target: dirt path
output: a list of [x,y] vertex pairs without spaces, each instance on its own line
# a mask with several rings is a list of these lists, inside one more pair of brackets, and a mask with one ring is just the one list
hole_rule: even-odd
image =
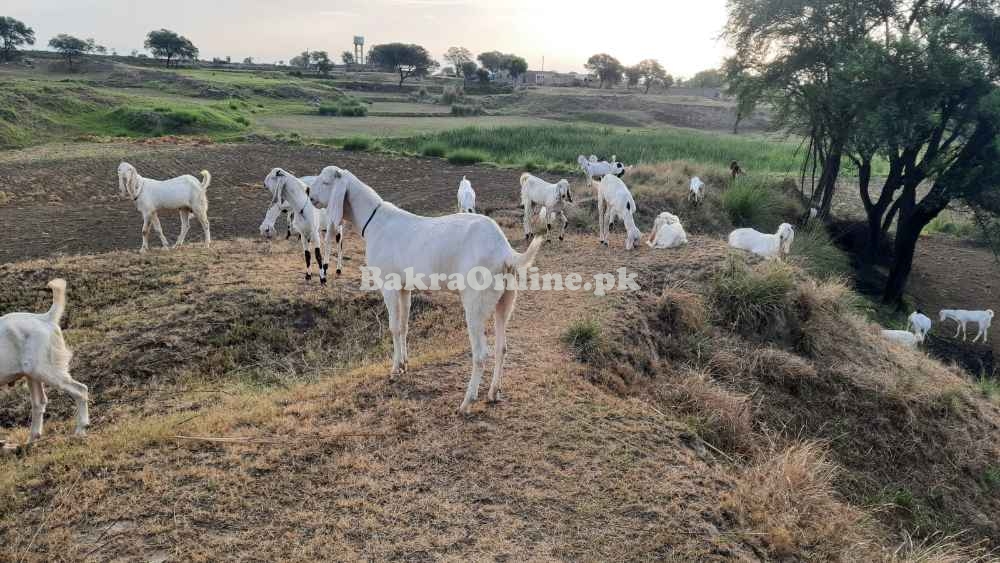
[[[207,169],[214,175],[209,194],[213,238],[220,240],[255,236],[268,201],[261,188],[264,175],[276,165],[302,175],[315,174],[330,163],[349,169],[378,190],[387,199],[411,211],[424,214],[450,212],[459,180],[467,174],[477,192],[479,204],[485,211],[500,207],[516,207],[519,172],[481,167],[455,166],[436,159],[391,158],[387,156],[290,145],[264,145],[148,146],[139,144],[65,145],[66,151],[46,147],[0,154],[0,191],[14,196],[6,205],[0,196],[0,224],[9,225],[0,241],[0,263],[61,254],[83,254],[139,248],[141,237],[141,218],[131,202],[118,196],[116,169],[122,159],[133,163],[144,177],[167,178]],[[179,219],[169,213],[162,218],[167,236],[172,242],[179,231]],[[201,230],[194,224],[188,240],[202,241]],[[152,233],[150,244],[159,244]]]

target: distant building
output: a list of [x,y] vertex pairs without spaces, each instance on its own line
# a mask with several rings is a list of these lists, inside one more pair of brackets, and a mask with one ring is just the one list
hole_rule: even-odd
[[528,70],[521,78],[521,82],[528,85],[547,86],[570,86],[578,83],[582,83],[586,82],[586,76],[575,72],[563,73],[552,71],[548,71]]

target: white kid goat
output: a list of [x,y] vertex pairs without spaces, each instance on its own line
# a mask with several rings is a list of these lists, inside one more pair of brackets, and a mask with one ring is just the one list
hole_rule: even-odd
[[611,174],[620,177],[625,174],[626,169],[624,165],[616,160],[616,156],[612,156],[612,161],[598,161],[596,155],[591,155],[589,159],[582,155],[578,155],[578,162],[586,177],[588,186],[592,185],[594,179],[599,179],[606,175]]
[[686,233],[678,217],[668,212],[662,212],[656,219],[647,244],[651,248],[665,249],[678,247],[688,243]]
[[[311,280],[311,262],[314,254],[321,283],[325,285],[329,263],[328,255],[324,256],[321,251],[323,240],[320,233],[324,215],[312,203],[308,195],[308,186],[299,179],[280,168],[273,168],[263,182],[273,197],[259,231],[269,238],[274,231],[274,224],[283,207],[289,207],[292,218],[292,227],[300,236],[306,265],[305,280]],[[338,273],[341,267],[338,255]]]
[[789,254],[794,237],[794,229],[789,223],[782,223],[775,234],[765,234],[750,228],[742,228],[732,231],[728,238],[729,245],[735,248],[742,249],[767,258],[780,257]]
[[158,215],[158,211],[175,210],[179,212],[181,223],[181,232],[174,246],[182,245],[189,230],[191,217],[196,217],[203,228],[206,246],[210,245],[211,240],[208,216],[208,203],[206,191],[211,181],[211,174],[203,169],[201,182],[191,175],[185,175],[163,181],[141,177],[135,167],[123,161],[118,168],[120,194],[130,196],[143,217],[141,253],[148,250],[148,235],[151,226],[156,230],[164,248],[170,248],[163,231]]
[[924,339],[922,335],[913,333],[905,330],[883,330],[881,331],[883,338],[896,344],[909,348],[916,348]]
[[608,245],[608,238],[611,226],[616,217],[621,218],[626,228],[625,250],[632,250],[641,238],[641,232],[637,227],[634,221],[634,214],[636,210],[635,202],[628,188],[620,178],[612,175],[605,175],[599,184],[597,190],[598,216],[601,244]]
[[475,206],[476,194],[467,178],[464,175],[458,187],[457,198],[459,212],[468,213],[475,213]]
[[908,330],[920,336],[921,340],[925,339],[932,327],[932,320],[924,314],[919,308],[908,317]]
[[705,184],[701,181],[699,177],[696,176],[691,178],[689,186],[689,190],[688,199],[697,205],[701,203],[704,198],[704,190]]
[[[520,176],[521,193],[520,191],[521,203],[524,210],[524,231],[526,240],[530,240],[534,235],[532,221],[532,205],[538,205],[546,208],[548,216],[558,215],[561,220],[560,240],[564,240],[565,230],[568,221],[564,212],[565,205],[573,202],[569,181],[561,178],[556,184],[551,184],[526,172]],[[546,216],[545,222],[551,229],[551,220]]]
[[53,293],[53,303],[48,312],[43,314],[25,313],[11,313],[0,317],[0,385],[12,384],[22,378],[26,379],[30,390],[32,418],[29,441],[35,441],[41,437],[47,398],[44,387],[48,385],[62,390],[72,397],[76,404],[76,435],[83,436],[89,423],[88,399],[88,387],[74,380],[69,373],[69,363],[73,355],[66,345],[59,324],[66,304],[66,282],[60,278],[48,283]]
[[476,400],[488,353],[485,326],[490,316],[495,316],[495,360],[493,377],[488,396],[490,401],[498,400],[506,351],[506,326],[514,309],[517,293],[516,286],[497,282],[531,266],[544,240],[541,236],[533,241],[524,254],[514,251],[496,222],[480,214],[456,214],[439,217],[424,217],[407,212],[384,200],[370,187],[346,170],[331,166],[324,169],[316,183],[329,187],[331,195],[328,205],[333,223],[338,224],[346,216],[359,231],[365,243],[368,274],[388,281],[381,288],[388,314],[393,341],[393,375],[406,373],[408,360],[407,336],[412,290],[420,287],[393,285],[391,278],[418,280],[433,287],[447,280],[476,278],[479,282],[485,277],[476,273],[490,274],[486,286],[466,282],[460,291],[472,350],[472,373],[460,411],[467,414]]
[[972,342],[974,343],[982,336],[984,344],[988,342],[988,329],[991,325],[992,320],[994,313],[993,309],[981,310],[960,310],[942,309],[939,315],[941,322],[950,319],[957,323],[957,328],[955,336],[956,339],[961,331],[964,341],[967,339],[966,330],[967,323],[974,322],[978,324],[978,333]]

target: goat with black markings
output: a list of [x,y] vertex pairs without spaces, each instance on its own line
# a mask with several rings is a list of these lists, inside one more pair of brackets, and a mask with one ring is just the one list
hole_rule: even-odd
[[322,214],[312,203],[308,194],[309,187],[299,179],[280,168],[274,168],[265,179],[264,184],[272,195],[272,200],[260,229],[262,234],[269,236],[274,230],[274,224],[283,207],[287,205],[292,216],[292,227],[300,236],[306,265],[305,280],[311,280],[311,258],[315,256],[321,285],[327,281],[328,259],[324,260],[321,250],[323,240],[320,235]]

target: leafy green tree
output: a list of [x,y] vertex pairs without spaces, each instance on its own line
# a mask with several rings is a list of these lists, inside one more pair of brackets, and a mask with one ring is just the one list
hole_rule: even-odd
[[525,74],[528,69],[528,63],[524,58],[514,55],[507,55],[507,59],[504,66],[510,77],[513,82],[517,82],[517,78]]
[[355,57],[353,53],[349,51],[343,51],[341,55],[341,59],[344,65],[350,66],[355,64]]
[[607,84],[609,88],[621,81],[624,71],[624,66],[616,58],[604,53],[592,55],[584,66],[588,70],[596,74],[600,82],[600,88],[602,88]]
[[642,73],[638,65],[632,65],[634,66],[625,67],[624,71],[626,86],[628,90],[638,85],[642,77]]
[[144,45],[154,56],[165,59],[166,65],[169,67],[172,60],[192,60],[197,58],[199,51],[190,40],[172,31],[164,29],[149,32]]
[[[820,177],[812,199],[820,198],[820,214],[827,216],[841,165],[845,159],[857,168],[860,197],[867,215],[869,241],[864,259],[869,265],[879,260],[878,250],[894,221],[896,226],[889,276],[881,298],[888,304],[900,304],[921,230],[953,200],[977,201],[1000,186],[1000,152],[994,137],[1000,129],[1000,18],[997,0],[963,3],[946,0],[926,0],[910,3],[860,3],[847,0],[805,0],[795,3],[778,0],[731,0],[727,34],[737,53],[725,67],[744,110],[761,101],[774,108],[778,124],[791,132],[806,133],[809,147],[803,169],[819,168]],[[877,158],[888,162],[888,174],[873,187],[873,163]]]
[[400,89],[406,79],[412,76],[425,76],[439,66],[438,62],[432,59],[428,51],[424,47],[414,44],[391,43],[373,46],[369,53],[369,60],[378,66],[388,71],[398,72],[400,78],[399,83]]
[[307,50],[289,60],[289,65],[294,67],[298,67],[307,70],[310,68],[311,58],[311,53]]
[[328,53],[325,51],[315,51],[310,53],[310,57],[312,64],[322,75],[328,75],[333,66],[333,64],[329,57]]
[[492,51],[488,52],[480,53],[477,57],[477,59],[483,67],[494,73],[499,73],[504,67],[508,56],[498,51]]
[[[634,68],[638,75],[642,80],[645,88],[644,93],[648,93],[650,87],[654,84],[660,84],[667,88],[673,85],[673,77],[667,74],[665,70],[657,60],[653,59],[646,59],[641,61]],[[630,82],[632,77],[630,76]]]
[[464,84],[467,85],[469,81],[476,77],[477,73],[478,67],[476,63],[472,61],[467,61],[461,65],[459,71],[463,78]]
[[684,82],[686,86],[698,88],[720,88],[725,84],[726,76],[722,70],[718,69],[708,69],[697,72],[693,77]]
[[460,72],[463,65],[470,62],[473,62],[472,54],[469,50],[463,47],[455,47],[453,46],[448,49],[443,56],[444,60],[452,65],[456,70],[456,72]]
[[66,61],[70,68],[72,68],[75,60],[81,58],[84,54],[95,51],[97,47],[93,39],[84,40],[76,37],[65,34],[60,34],[49,41],[49,47],[59,52]]
[[484,86],[489,84],[491,75],[489,70],[485,68],[479,68],[474,72],[479,82]]
[[19,20],[11,17],[0,16],[0,41],[2,41],[2,46],[0,46],[0,61],[7,61],[12,60],[19,46],[24,45],[34,45],[35,39],[35,35],[34,30]]
[[253,58],[251,57],[247,57],[243,60],[243,64],[250,65],[254,64]]

